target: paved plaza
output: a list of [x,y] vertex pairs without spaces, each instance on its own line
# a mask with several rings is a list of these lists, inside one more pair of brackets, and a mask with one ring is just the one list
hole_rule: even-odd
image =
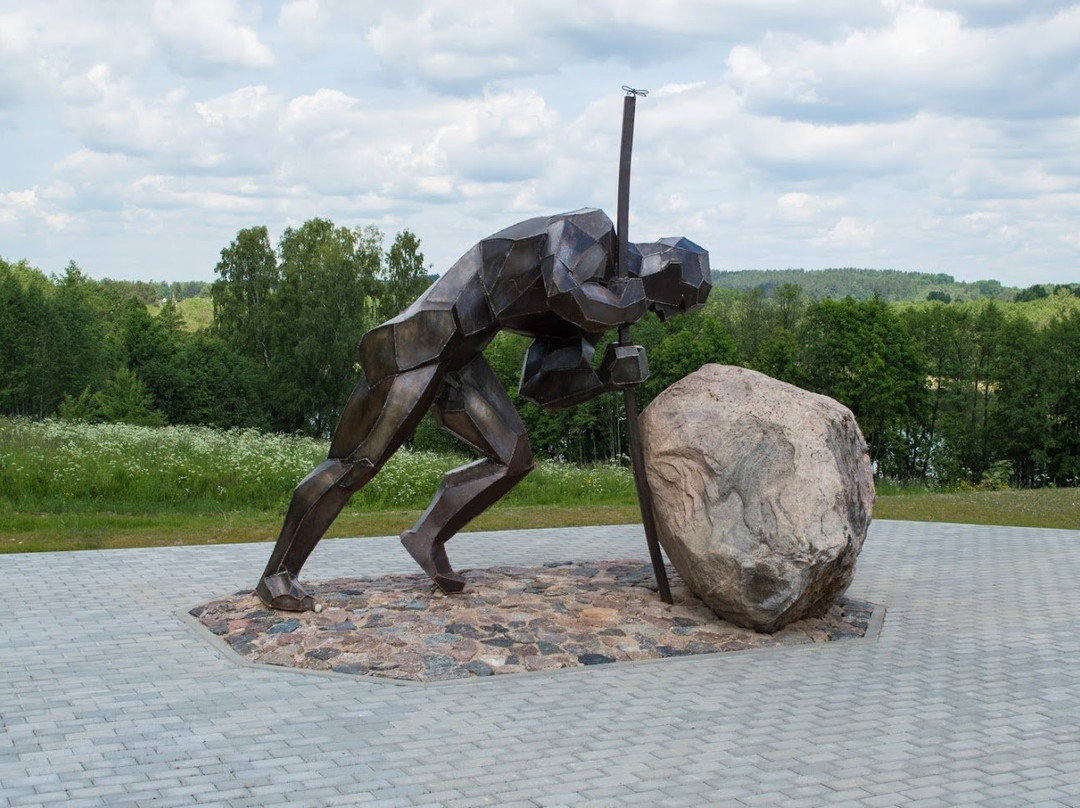
[[[263,805],[538,806],[572,805],[773,806],[1080,806],[1080,532],[875,521],[848,595],[888,607],[879,639],[417,685],[247,665],[228,658],[181,614],[216,596],[252,586],[272,548],[263,544],[0,556],[4,584],[0,628],[0,805]],[[464,534],[454,539],[451,553],[458,567],[646,556],[640,526]],[[308,579],[414,571],[414,565],[393,538],[324,541],[304,570]]]

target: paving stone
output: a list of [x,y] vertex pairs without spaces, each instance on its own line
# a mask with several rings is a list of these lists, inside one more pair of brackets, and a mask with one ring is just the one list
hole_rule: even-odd
[[[23,607],[6,613],[0,641],[0,804],[121,805],[431,805],[454,800],[465,806],[584,802],[591,805],[780,804],[885,806],[1079,804],[1075,775],[1080,768],[1080,640],[1072,623],[1080,607],[1080,532],[879,521],[872,526],[848,596],[888,607],[879,639],[583,667],[567,671],[407,685],[241,664],[215,647],[180,615],[199,604],[251,586],[271,547],[261,544],[0,556],[6,596]],[[454,539],[453,555],[461,568],[647,558],[641,527],[613,527],[464,534]],[[311,581],[416,572],[395,538],[323,541],[304,571]],[[102,582],[109,602],[85,603],[86,579]]]

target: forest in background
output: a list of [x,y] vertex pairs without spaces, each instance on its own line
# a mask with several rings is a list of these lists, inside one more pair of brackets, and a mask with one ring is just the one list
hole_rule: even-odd
[[[633,338],[648,349],[651,377],[638,395],[643,405],[676,380],[708,362],[743,365],[837,399],[853,410],[867,438],[879,477],[939,488],[1074,485],[1080,472],[1080,287],[1037,285],[1019,291],[992,281],[959,284],[949,276],[881,270],[771,270],[715,273],[717,284],[704,310],[662,323],[651,315],[633,327]],[[194,424],[224,428],[245,427],[326,438],[357,379],[356,344],[363,332],[399,311],[431,282],[416,235],[404,230],[388,246],[376,228],[345,228],[320,218],[286,230],[274,246],[264,226],[241,230],[222,251],[214,284],[90,280],[72,262],[60,276],[48,276],[23,262],[0,261],[0,415],[153,425]],[[484,352],[522,412],[536,454],[577,463],[622,462],[627,451],[621,396],[603,396],[564,412],[550,413],[516,396],[526,339],[504,332]],[[414,448],[461,451],[462,447],[426,418],[413,439]]]

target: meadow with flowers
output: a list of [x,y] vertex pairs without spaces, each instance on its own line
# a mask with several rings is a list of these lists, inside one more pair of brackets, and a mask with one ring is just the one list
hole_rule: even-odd
[[[325,457],[327,443],[309,437],[266,433],[251,429],[219,429],[191,426],[156,427],[0,417],[0,553],[273,540],[295,484]],[[532,473],[502,501],[465,528],[489,530],[628,523],[639,520],[631,470],[617,464],[580,465],[540,459]],[[978,490],[937,493],[880,482],[875,518],[962,522],[1080,529],[1080,489]],[[395,535],[410,526],[431,498],[444,472],[470,460],[468,456],[401,448],[371,482],[355,496],[327,534],[331,536]]]
[[[80,523],[91,533],[99,523],[121,528],[125,524],[184,534],[209,529],[222,540],[272,538],[274,524],[283,514],[294,486],[326,456],[327,442],[303,436],[265,433],[252,429],[220,429],[192,426],[157,427],[0,417],[0,538],[0,550],[63,549],[67,544],[41,546],[28,536],[48,529],[78,534]],[[506,510],[578,506],[602,515],[604,507],[616,509],[620,520],[632,519],[637,510],[632,475],[627,468],[612,464],[582,467],[541,459],[532,473],[499,504]],[[445,471],[470,461],[468,456],[401,448],[368,485],[354,496],[341,520],[346,525],[360,521],[376,528],[384,522],[372,516],[390,513],[407,520],[427,505]],[[232,523],[239,529],[232,535],[219,529]],[[85,545],[76,534],[73,547]],[[258,526],[258,536],[251,536],[251,527]]]

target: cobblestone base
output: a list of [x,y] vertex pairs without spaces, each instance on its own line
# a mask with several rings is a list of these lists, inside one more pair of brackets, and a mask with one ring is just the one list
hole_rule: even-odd
[[874,606],[841,597],[821,618],[803,619],[770,636],[738,627],[717,618],[669,568],[674,605],[660,602],[651,567],[635,560],[545,564],[540,567],[504,566],[464,571],[469,583],[464,593],[446,596],[421,574],[337,579],[307,586],[323,606],[322,612],[290,613],[266,609],[248,589],[193,609],[191,614],[247,661],[411,681],[434,681],[793,645],[859,638],[865,634]]

